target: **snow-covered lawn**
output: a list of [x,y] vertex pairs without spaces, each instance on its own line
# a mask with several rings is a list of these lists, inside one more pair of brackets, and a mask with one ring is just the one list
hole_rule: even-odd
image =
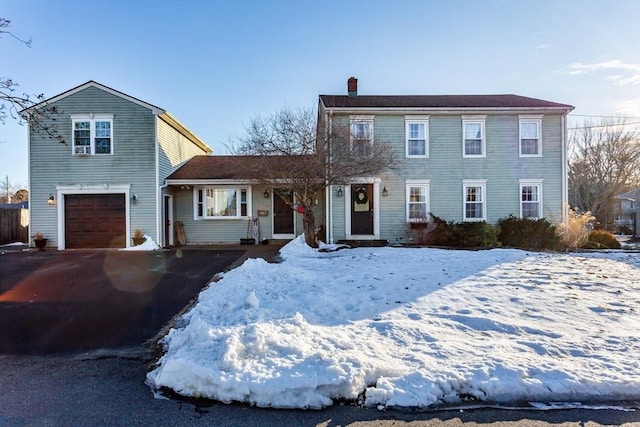
[[624,252],[577,254],[550,254],[507,249],[473,251],[403,248],[363,248],[319,253],[297,238],[282,249],[283,263],[270,264],[261,259],[250,259],[202,292],[197,303],[163,339],[167,352],[146,378],[153,389],[168,387],[181,395],[283,408],[318,408],[331,405],[334,399],[354,399],[372,407],[425,407],[471,400],[490,402],[596,402],[640,399],[640,254]]

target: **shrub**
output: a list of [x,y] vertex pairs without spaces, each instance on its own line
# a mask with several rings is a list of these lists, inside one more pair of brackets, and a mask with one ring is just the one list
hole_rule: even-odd
[[462,248],[495,247],[499,245],[495,227],[483,221],[481,222],[451,222],[446,225],[449,227],[448,240],[444,245],[447,246]]
[[407,225],[406,235],[414,245],[427,246],[439,246],[461,248],[494,247],[498,245],[495,228],[485,222],[447,222],[429,213],[429,217]]
[[591,222],[595,219],[590,212],[587,212],[580,214],[572,209],[569,209],[568,214],[568,220],[566,224],[560,224],[557,230],[562,242],[565,247],[572,248],[582,247],[587,241],[592,227]]
[[560,244],[560,239],[556,232],[556,226],[545,219],[519,218],[511,215],[507,217],[500,219],[497,224],[499,231],[497,237],[503,246],[507,246],[530,250],[557,249]]
[[588,241],[581,247],[589,249],[618,249],[622,248],[620,244],[612,233],[608,231],[602,230],[595,230],[588,235]]
[[440,246],[449,240],[449,230],[445,221],[428,213],[429,217],[420,219],[418,221],[407,224],[407,228],[405,233],[407,238],[413,245],[426,246]]

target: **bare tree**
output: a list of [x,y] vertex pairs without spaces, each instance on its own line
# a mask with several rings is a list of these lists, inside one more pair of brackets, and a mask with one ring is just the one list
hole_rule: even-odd
[[385,170],[393,167],[395,160],[390,146],[377,140],[365,147],[350,142],[349,126],[334,126],[331,131],[325,129],[323,125],[317,126],[317,114],[311,109],[302,109],[294,110],[284,109],[266,118],[254,118],[246,129],[246,135],[235,139],[231,148],[234,154],[248,155],[245,167],[251,171],[256,180],[275,192],[293,208],[303,213],[303,222],[305,241],[310,247],[317,247],[315,216],[312,209],[316,199],[321,198],[326,188],[331,185],[346,184],[353,178],[365,176],[374,176]]
[[569,196],[572,206],[584,212],[590,211],[601,225],[606,228],[612,219],[612,213],[615,196],[627,191],[633,183],[638,181],[638,175],[640,168],[640,132],[629,127],[625,119],[621,118],[617,119],[604,118],[599,122],[587,121],[581,126],[573,130],[570,140],[571,155],[569,161],[568,179],[569,185]]
[[[57,131],[56,120],[56,116],[59,112],[56,106],[46,105],[44,94],[39,94],[31,95],[25,92],[19,92],[19,84],[12,79],[4,76],[0,76],[0,123],[4,125],[9,118],[16,120],[22,125],[26,120],[30,125],[33,132],[43,134],[50,139],[54,139],[62,143],[66,142]],[[22,39],[9,31],[11,21],[5,18],[0,18],[0,38],[4,35],[8,35],[22,43],[27,47],[31,47],[31,39],[27,40]]]

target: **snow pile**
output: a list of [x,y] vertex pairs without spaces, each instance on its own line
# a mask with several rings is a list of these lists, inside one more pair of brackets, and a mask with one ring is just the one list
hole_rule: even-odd
[[121,249],[119,250],[128,251],[152,251],[160,249],[156,242],[148,235],[144,234],[145,241],[139,245]]
[[320,408],[332,404],[335,399],[361,399],[368,406],[424,407],[473,400],[491,402],[538,401],[614,401],[640,398],[640,259],[637,254],[616,253],[576,255],[533,253],[517,250],[458,251],[404,248],[363,248],[324,253],[309,248],[298,238],[280,250],[284,263],[270,264],[261,259],[250,259],[202,292],[197,303],[163,339],[167,352],[146,378],[153,388],[167,387],[184,396],[211,398],[225,402],[240,401],[266,407],[293,408]]

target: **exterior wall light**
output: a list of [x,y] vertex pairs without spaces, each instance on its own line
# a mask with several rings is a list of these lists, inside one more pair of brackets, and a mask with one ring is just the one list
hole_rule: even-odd
[[269,194],[268,190],[265,190],[263,194],[263,196],[266,200],[267,199],[270,197]]
[[343,191],[342,187],[339,187],[337,191],[337,197],[343,197]]
[[389,193],[385,185],[382,192],[382,196],[385,197],[387,197]]
[[53,194],[49,194],[47,201],[48,204],[52,205],[56,204],[56,199],[54,195]]

